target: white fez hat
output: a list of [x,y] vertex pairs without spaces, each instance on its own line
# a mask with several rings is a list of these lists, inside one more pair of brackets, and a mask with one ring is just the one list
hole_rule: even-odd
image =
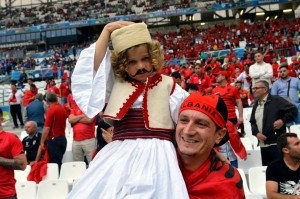
[[129,25],[116,30],[112,32],[111,37],[112,43],[114,50],[118,53],[129,48],[140,44],[149,43],[152,41],[150,34],[145,23],[136,23]]

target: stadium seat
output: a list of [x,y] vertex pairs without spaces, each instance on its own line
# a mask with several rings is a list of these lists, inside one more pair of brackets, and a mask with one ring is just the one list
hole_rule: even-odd
[[292,133],[296,133],[300,139],[300,124],[297,125],[292,125],[290,128],[290,129]]
[[37,190],[37,186],[35,182],[33,181],[29,181],[25,182],[17,182],[15,186],[16,188],[17,198],[20,199],[35,199],[36,197]]
[[43,181],[50,180],[57,180],[59,177],[59,173],[58,164],[54,163],[47,163],[47,172],[46,176],[43,177]]
[[238,158],[238,167],[243,170],[247,175],[249,170],[249,169],[253,167],[257,167],[262,166],[261,155],[261,154],[260,150],[248,150],[247,153],[247,158],[246,160],[242,160]]
[[251,142],[250,138],[244,137],[246,138],[240,138],[242,143],[247,151],[249,150],[253,150],[252,142]]
[[17,182],[25,182],[27,181],[27,177],[30,172],[31,168],[30,164],[29,166],[28,164],[26,168],[24,171],[20,170],[14,170],[14,172],[15,178]]
[[27,131],[22,131],[19,137],[19,138],[21,141],[27,136],[29,135],[25,132]]
[[260,195],[265,198],[266,196],[266,166],[261,166],[257,167],[254,167],[249,169],[249,175],[248,173],[249,181],[249,188],[252,193]]
[[63,180],[48,180],[46,181],[41,181],[38,186],[37,197],[37,199],[66,199],[67,196],[69,191],[68,185],[67,181]]
[[79,161],[77,162],[66,162],[62,164],[61,170],[60,174],[59,179],[65,180],[68,182],[69,186],[73,186],[74,182],[81,178],[84,173],[85,172],[87,167],[85,162],[81,162]]

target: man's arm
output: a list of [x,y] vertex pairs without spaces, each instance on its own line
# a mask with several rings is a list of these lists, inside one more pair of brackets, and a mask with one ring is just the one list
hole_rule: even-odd
[[35,161],[33,161],[29,164],[32,165],[39,161],[41,157],[42,153],[43,152],[46,139],[48,136],[50,129],[50,127],[45,127],[45,125],[42,132],[42,136],[40,141],[40,145],[38,149],[37,155],[36,156]]
[[13,159],[9,159],[2,157],[0,157],[0,166],[2,166],[8,169],[17,170],[25,170],[27,165],[27,162],[26,155],[23,153],[13,157]]
[[273,77],[273,70],[271,65],[269,63],[266,68],[266,69],[265,73],[260,77],[266,78],[270,78]]
[[266,181],[266,188],[267,198],[270,199],[300,199],[300,196],[287,195],[278,193],[278,183],[275,181]]
[[243,107],[241,99],[236,99],[236,102],[239,114],[238,121],[238,122],[243,123]]
[[83,118],[84,118],[84,114],[78,115],[70,114],[68,118],[69,123],[74,124],[78,122]]
[[84,115],[85,116],[81,119],[80,120],[79,122],[87,124],[89,124],[93,123],[94,119],[95,121],[95,116],[94,118],[90,118]]

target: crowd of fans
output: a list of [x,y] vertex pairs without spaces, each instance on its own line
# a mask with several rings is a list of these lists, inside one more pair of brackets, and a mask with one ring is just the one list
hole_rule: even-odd
[[50,4],[38,6],[27,8],[28,7],[20,8],[12,8],[9,12],[6,10],[0,10],[0,17],[5,25],[5,28],[15,28],[36,25],[45,24],[52,24],[57,22],[66,21],[78,21],[82,20],[103,18],[110,17],[110,14],[117,15],[123,15],[136,14],[141,9],[148,12],[168,9],[169,6],[174,6],[177,8],[184,8],[189,7],[189,1],[183,1],[183,5],[181,1],[165,1],[143,0],[136,0],[131,3],[132,5],[136,5],[136,7],[129,6],[130,0],[102,0],[98,1],[92,0],[87,1],[79,1],[72,3],[54,4]]
[[[254,52],[259,51],[266,52],[265,59],[266,63],[271,63],[272,58],[276,58],[277,62],[282,57],[289,57],[295,55],[299,48],[298,33],[300,29],[300,18],[293,20],[280,19],[251,23],[247,23],[242,20],[228,24],[217,24],[206,28],[182,27],[166,33],[157,31],[152,33],[152,37],[158,40],[162,44],[165,54],[166,65],[172,68],[176,67],[180,67],[185,63],[193,63],[197,60],[203,60],[204,63],[208,58],[205,52],[229,49],[231,54],[233,53],[235,48],[244,47],[244,56],[240,57],[240,63],[247,59],[254,61]],[[17,56],[19,58],[5,57],[0,60],[0,74],[10,74],[11,70],[33,69],[37,66],[46,67],[52,66],[55,61],[67,67],[72,71],[80,50],[90,45],[94,41],[87,41],[83,44],[71,45],[66,44],[55,46],[48,51],[51,56],[42,60],[35,60],[30,55],[31,52],[26,52],[25,48],[6,49],[1,51],[0,53],[8,55],[13,54],[23,53],[23,56]],[[218,57],[222,63],[225,57]]]

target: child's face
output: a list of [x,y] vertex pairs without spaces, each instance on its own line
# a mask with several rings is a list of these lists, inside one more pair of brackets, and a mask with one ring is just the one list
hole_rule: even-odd
[[150,55],[149,54],[147,45],[140,45],[132,48],[127,51],[127,64],[128,62],[127,69],[127,74],[133,79],[139,81],[145,82],[150,75],[152,74],[153,70],[153,68]]

